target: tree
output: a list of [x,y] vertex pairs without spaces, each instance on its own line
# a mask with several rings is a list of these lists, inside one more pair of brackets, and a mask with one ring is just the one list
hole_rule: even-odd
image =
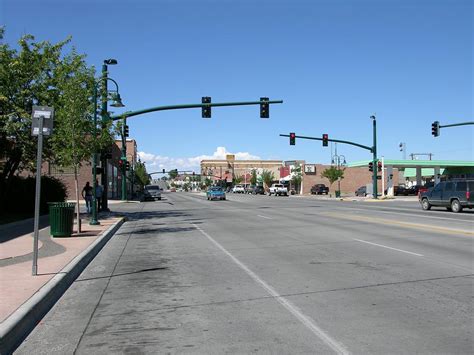
[[176,169],[172,170],[171,169],[168,173],[168,174],[170,178],[171,179],[175,179],[178,175],[178,170]]
[[264,170],[263,169],[262,176],[263,181],[267,187],[270,187],[274,180],[275,179],[274,174],[272,171]]
[[[67,167],[76,166],[77,161],[89,156],[93,148],[110,143],[113,137],[110,131],[111,123],[98,135],[99,140],[92,140],[91,121],[93,112],[91,100],[94,85],[94,70],[86,66],[84,56],[77,54],[74,48],[66,53],[65,46],[71,42],[70,38],[55,44],[45,41],[37,43],[32,35],[25,35],[19,41],[19,50],[12,49],[6,44],[0,43],[0,150],[5,160],[0,175],[0,210],[5,202],[4,193],[9,189],[13,176],[24,170],[35,171],[37,140],[31,138],[31,114],[33,105],[52,106],[55,110],[53,137],[44,140],[43,159]],[[0,40],[3,39],[4,29],[0,27]]]
[[257,183],[257,173],[256,169],[252,169],[251,173],[250,184],[252,185],[256,185]]
[[293,169],[291,169],[291,172],[293,175],[291,182],[292,181],[295,187],[295,191],[298,191],[295,193],[299,193],[302,179],[302,172],[301,165],[297,163]]
[[[79,201],[78,170],[84,161],[89,161],[95,150],[99,151],[101,145],[93,134],[93,123],[91,116],[94,106],[90,99],[93,95],[95,83],[93,68],[88,68],[84,60],[84,56],[79,56],[74,51],[63,59],[63,65],[56,69],[55,74],[58,80],[57,89],[59,93],[56,104],[58,108],[55,111],[55,124],[56,128],[50,140],[55,155],[51,159],[56,164],[62,167],[72,167],[74,172],[77,221],[77,231],[81,232]],[[107,141],[101,138],[103,144],[109,145],[113,142],[110,134],[106,135],[100,135],[100,137],[108,137]]]
[[340,178],[343,179],[344,177],[344,169],[341,170],[334,166],[330,166],[332,167],[326,169],[321,173],[321,177],[326,178],[329,180],[330,185],[331,185]]
[[142,189],[143,189],[143,187],[150,184],[150,177],[147,172],[146,167],[144,162],[138,161],[135,165],[135,174],[136,180]]
[[238,184],[242,183],[243,179],[243,177],[241,176],[237,177],[236,176],[233,180],[233,184],[236,185],[234,184]]
[[207,187],[212,186],[213,181],[209,178],[206,178],[204,182],[204,183]]

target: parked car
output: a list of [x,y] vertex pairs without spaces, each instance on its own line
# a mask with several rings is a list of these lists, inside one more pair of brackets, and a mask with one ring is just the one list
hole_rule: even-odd
[[226,200],[226,195],[222,187],[210,187],[207,191],[206,193],[207,197],[208,200],[212,200],[216,199],[221,200]]
[[170,190],[170,192],[176,192],[176,188],[174,187],[173,186]]
[[459,180],[455,180],[440,182],[432,188],[425,192],[421,193],[419,199],[423,210],[429,210],[433,206],[440,206],[445,207],[449,210],[456,213],[462,211],[463,208],[473,208],[474,204],[474,179],[461,179]]
[[245,189],[243,185],[235,185],[232,190],[233,193],[245,193]]
[[161,200],[161,190],[159,186],[157,185],[146,185],[144,189],[144,199],[145,201],[152,200]]
[[326,196],[329,192],[329,187],[323,184],[316,184],[312,186],[310,190],[311,194],[326,194]]
[[405,185],[398,185],[393,187],[394,191],[394,195],[396,196],[401,195],[405,195],[405,196],[409,194],[409,192]]
[[255,195],[260,194],[260,195],[264,195],[265,194],[265,190],[263,186],[254,186],[254,188],[253,188],[251,193]]
[[421,193],[426,192],[431,188],[434,187],[435,183],[433,182],[428,182],[424,185],[419,187],[417,194],[420,199]]
[[255,187],[255,185],[248,185],[250,186],[245,186],[245,193],[247,194],[251,194],[253,190]]
[[272,184],[272,185],[269,189],[268,195],[270,196],[273,194],[276,196],[282,196],[280,195],[288,196],[288,189],[282,184]]
[[355,195],[357,196],[361,196],[363,197],[367,196],[367,190],[366,186],[362,186],[360,187],[355,191]]

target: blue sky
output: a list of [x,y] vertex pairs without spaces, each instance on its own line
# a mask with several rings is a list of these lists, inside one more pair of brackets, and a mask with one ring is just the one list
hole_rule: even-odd
[[[320,142],[296,140],[296,146],[289,146],[287,138],[278,137],[280,133],[320,137],[325,132],[332,138],[354,141],[366,145],[372,145],[371,115],[376,113],[378,128],[378,153],[386,158],[402,158],[398,143],[406,142],[407,153],[434,153],[434,159],[474,160],[472,125],[442,129],[438,139],[431,136],[431,123],[436,120],[446,124],[473,120],[473,4],[471,0],[383,0],[243,1],[211,0],[194,1],[92,0],[49,1],[3,0],[0,4],[0,22],[6,26],[6,42],[14,46],[21,35],[32,34],[39,40],[59,41],[70,35],[78,52],[87,54],[87,61],[100,70],[103,59],[116,58],[120,64],[110,67],[110,76],[118,82],[126,111],[171,104],[199,103],[202,96],[211,96],[213,102],[254,101],[263,96],[284,100],[284,104],[271,106],[269,120],[259,119],[259,106],[213,108],[211,120],[202,119],[200,109],[169,111],[148,114],[129,119],[130,132],[150,170],[165,168],[197,169],[201,158],[220,157],[227,152],[238,153],[238,157],[287,160],[300,159],[317,163],[330,163],[331,147],[323,148]],[[351,162],[371,158],[369,151],[338,144],[338,152]]]

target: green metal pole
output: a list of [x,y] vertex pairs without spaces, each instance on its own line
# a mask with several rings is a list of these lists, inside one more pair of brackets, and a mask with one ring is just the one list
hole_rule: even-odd
[[122,156],[122,162],[123,162],[121,171],[122,177],[121,196],[123,201],[127,200],[126,187],[126,161],[127,163],[126,156],[126,139],[125,135],[126,117],[123,121],[122,134],[122,150],[121,148]]
[[[102,128],[105,127],[108,116],[107,108],[108,94],[108,90],[107,85],[108,81],[107,77],[108,73],[108,69],[107,64],[104,63],[102,66],[102,103],[101,112]],[[107,161],[106,154],[102,154],[101,164],[103,171],[101,177],[101,182],[103,187],[102,204],[102,211],[109,211],[108,204],[108,176]]]
[[[97,183],[96,185],[97,173],[96,175],[97,161],[96,141],[94,141],[93,164],[92,162],[93,168],[93,181],[92,188],[93,186],[92,197],[92,216],[91,220],[89,224],[92,225],[98,225],[100,224],[97,219],[97,200],[96,191]],[[94,125],[93,132],[95,140],[97,139],[97,83],[95,83],[94,94],[93,98],[94,104]]]
[[373,154],[373,198],[375,199],[379,198],[377,196],[377,176],[378,172],[377,159],[377,151],[376,130],[376,119],[375,115],[371,116],[373,120],[373,146],[372,150]]

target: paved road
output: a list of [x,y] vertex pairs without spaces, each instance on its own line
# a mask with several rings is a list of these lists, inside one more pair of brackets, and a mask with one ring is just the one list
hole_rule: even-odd
[[375,203],[330,201],[311,197],[280,197],[229,195],[228,201],[208,201],[201,195],[186,193],[170,193],[158,202],[125,205],[122,209],[130,218],[20,348],[18,354],[53,353],[191,353],[208,354],[237,353],[298,353],[411,354],[416,353],[463,354],[474,353],[473,314],[472,310],[474,213],[453,214],[443,210],[421,211],[417,202],[395,202]]

